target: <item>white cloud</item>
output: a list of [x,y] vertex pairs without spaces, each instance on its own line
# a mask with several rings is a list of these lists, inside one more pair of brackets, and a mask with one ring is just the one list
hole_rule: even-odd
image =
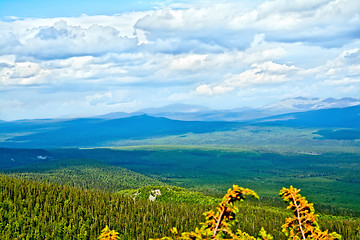
[[360,78],[360,48],[355,48],[353,49],[348,49],[343,51],[336,57],[327,61],[326,64],[317,67],[309,70],[311,73],[316,74],[316,77],[320,79],[325,79],[325,82],[333,84],[341,84],[358,83]]
[[38,64],[30,62],[19,62],[21,63],[16,63],[13,69],[13,73],[11,74],[10,78],[29,78],[34,76],[39,73],[41,69],[40,68]]
[[[15,85],[26,85],[41,84],[46,83],[45,79],[40,77],[46,72],[42,70],[39,64],[32,62],[19,62],[5,61],[0,69],[0,86]],[[1,66],[1,59],[0,64]]]
[[207,84],[202,84],[196,88],[196,93],[204,95],[210,95],[223,94],[231,91],[235,89],[235,88],[239,88],[260,85],[268,85],[277,84],[290,81],[294,78],[299,69],[292,65],[288,66],[284,64],[278,64],[270,61],[259,64],[252,64],[249,69],[239,74],[229,74],[224,81],[220,84],[212,87]]
[[[290,5],[287,1],[281,0],[274,1],[265,1],[261,4],[250,10],[246,9],[243,5],[234,2],[230,3],[213,3],[201,7],[194,5],[184,9],[161,9],[150,13],[141,19],[136,23],[135,28],[145,31],[153,43],[159,42],[159,39],[168,39],[181,38],[184,44],[195,39],[206,39],[207,42],[211,42],[219,46],[228,48],[229,46],[241,49],[245,47],[254,34],[259,33],[265,33],[268,39],[279,42],[283,41],[294,42],[310,42],[314,44],[330,46],[341,46],[351,39],[359,38],[355,34],[358,30],[360,22],[359,16],[360,8],[360,3],[356,0],[350,0],[330,1],[326,0],[314,1],[293,1]],[[336,15],[336,21],[333,19]]]
[[7,67],[15,64],[16,56],[14,55],[4,55],[0,56],[0,63],[2,67],[6,67],[5,66]]
[[177,71],[180,70],[186,70],[195,71],[203,66],[206,59],[207,55],[192,54],[187,54],[183,56],[177,56],[171,61],[170,65],[170,69],[173,70]]
[[237,75],[233,74],[227,79],[225,81],[226,84],[232,86],[244,86],[260,84],[268,84],[279,83],[290,80],[289,76],[293,75],[294,72],[298,70],[294,65],[288,66],[284,64],[278,64],[270,61],[260,64],[255,64],[251,65],[250,69],[247,70]]
[[356,87],[352,84],[357,84],[355,85],[360,86],[360,75],[359,77],[353,78],[345,77],[341,79],[337,79],[327,80],[324,81],[324,84],[329,85],[351,85],[348,87]]
[[56,58],[65,58],[74,56],[103,54],[109,52],[126,52],[133,48],[137,45],[137,39],[135,38],[121,37],[119,31],[112,27],[106,26],[93,25],[90,27],[85,29],[78,26],[69,26],[65,21],[55,23],[52,27],[44,27],[40,28],[34,38],[28,39],[22,45],[18,47],[18,52],[23,52],[36,58],[43,58],[47,59]]
[[[61,111],[64,115],[78,104],[93,113],[113,110],[117,107],[123,109],[138,108],[164,105],[168,102],[184,102],[226,107],[238,104],[248,105],[257,103],[246,104],[243,99],[258,99],[259,103],[290,95],[298,96],[306,90],[307,95],[316,97],[323,96],[328,97],[359,96],[360,56],[360,0],[295,0],[291,2],[280,0],[264,1],[186,1],[179,4],[169,4],[151,11],[137,11],[110,16],[90,16],[46,18],[14,18],[8,21],[0,21],[0,99],[9,106],[6,111],[11,115],[21,116],[11,111],[11,103],[24,103],[16,105],[28,114],[34,106],[49,101],[47,106],[35,108],[42,112],[66,102]],[[15,98],[16,93],[21,96],[29,94],[28,98]]]
[[212,88],[207,84],[203,84],[199,86],[196,89],[196,93],[200,94],[201,95],[210,95],[210,96],[214,94],[214,92]]
[[226,93],[234,90],[234,87],[232,86],[220,86],[210,87],[210,86],[206,84],[202,84],[196,88],[195,93],[201,95],[208,95],[208,96],[224,94]]
[[[104,54],[108,52],[126,52],[134,49],[140,41],[146,40],[142,34],[141,30],[135,31],[133,24],[142,16],[147,13],[138,13],[137,12],[115,16],[88,16],[84,15],[77,18],[65,18],[33,19],[31,18],[9,22],[0,22],[1,37],[0,40],[0,54],[10,54],[14,53],[20,57],[26,57],[28,56],[41,59],[66,58],[71,56],[92,55]],[[139,33],[140,39],[138,39],[137,33]]]
[[[114,79],[119,79],[125,76],[128,71],[124,69],[125,67],[113,62],[105,61],[106,58],[102,57],[83,56],[81,57],[73,57],[65,59],[59,59],[37,62],[15,62],[15,63],[8,61],[8,63],[3,61],[4,67],[0,69],[1,76],[0,77],[1,80],[0,85],[21,85],[44,84],[54,84],[69,83],[74,84],[89,80],[90,82],[99,80],[104,81],[109,78]],[[0,66],[2,63],[1,58],[0,60]]]

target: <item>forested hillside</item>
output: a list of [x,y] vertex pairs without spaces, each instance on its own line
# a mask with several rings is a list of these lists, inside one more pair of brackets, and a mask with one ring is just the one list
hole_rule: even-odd
[[[27,237],[27,239],[95,239],[106,225],[120,233],[121,239],[147,239],[151,237],[159,237],[169,235],[171,227],[177,227],[180,232],[193,230],[203,219],[202,213],[215,206],[194,203],[186,204],[167,202],[151,202],[147,200],[134,199],[120,195],[115,195],[108,193],[65,186],[18,179],[0,174],[0,233],[1,239],[21,239]],[[276,239],[287,239],[280,230],[285,218],[291,214],[287,210],[250,203],[246,203],[239,206],[240,210],[238,215],[239,223],[237,227],[253,235],[259,232],[261,226]],[[321,216],[319,220],[321,227],[337,232],[342,235],[344,239],[354,240],[359,238],[360,220],[341,217]]]
[[59,184],[95,190],[100,190],[111,193],[121,190],[128,189],[134,189],[149,185],[164,185],[164,183],[152,178],[132,171],[121,167],[108,165],[98,161],[87,159],[64,159],[60,161],[53,161],[14,169],[9,169],[6,171],[8,175],[24,179],[34,180]]
[[175,226],[180,226],[183,230],[193,228],[201,219],[201,213],[207,208],[202,205],[187,205],[151,202],[142,200],[135,201],[130,198],[97,191],[92,191],[53,184],[49,184],[17,179],[1,175],[0,180],[0,233],[1,239],[48,239],[96,239],[103,227],[107,225],[119,231],[123,239],[147,239],[152,236],[156,237],[165,234],[169,234],[169,229]]
[[[274,198],[283,186],[293,185],[301,188],[303,192],[316,206],[323,213],[347,216],[360,216],[359,195],[359,178],[360,174],[359,153],[327,152],[316,151],[281,153],[240,148],[197,146],[134,146],[117,148],[61,149],[32,150],[28,149],[0,149],[0,165],[8,167],[0,169],[4,173],[23,178],[62,184],[90,189],[100,190],[112,193],[122,190],[131,189],[137,189],[147,185],[158,186],[168,185],[182,187],[186,189],[221,197],[224,191],[233,184],[250,187],[262,197]],[[47,159],[37,159],[41,157]]]

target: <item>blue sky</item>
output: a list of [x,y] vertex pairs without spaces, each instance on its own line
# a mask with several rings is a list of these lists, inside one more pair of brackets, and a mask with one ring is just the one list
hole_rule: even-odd
[[89,116],[119,111],[130,112],[149,107],[158,107],[174,103],[196,104],[217,109],[228,109],[240,107],[260,107],[287,98],[302,96],[323,98],[360,97],[360,0],[333,0],[211,1],[80,1],[0,0],[0,119],[9,120],[28,118],[71,117]]
[[26,17],[47,18],[56,17],[76,17],[83,14],[92,15],[110,15],[133,11],[144,11],[153,9],[162,2],[157,0],[158,4],[151,1],[121,0],[108,0],[104,1],[94,0],[21,0],[1,0],[0,3],[0,14],[4,21],[7,16],[15,16],[23,18]]

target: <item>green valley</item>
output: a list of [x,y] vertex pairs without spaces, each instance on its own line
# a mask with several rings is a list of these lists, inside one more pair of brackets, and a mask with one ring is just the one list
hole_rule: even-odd
[[[47,153],[54,158],[32,166],[14,167],[2,171],[11,175],[29,179],[47,181],[75,186],[114,192],[126,189],[134,189],[148,185],[159,185],[164,184],[182,187],[215,196],[221,196],[226,189],[234,184],[248,187],[255,190],[259,195],[266,197],[274,197],[283,186],[293,185],[301,188],[304,194],[313,202],[321,207],[330,206],[356,212],[360,210],[359,182],[360,170],[359,162],[360,154],[356,153],[326,152],[320,153],[279,153],[262,150],[254,150],[239,148],[200,146],[134,146],[132,147],[73,149],[46,149]],[[6,152],[7,148],[1,151]]]
[[[249,200],[239,205],[240,211],[237,215],[239,228],[253,235],[259,232],[261,226],[276,239],[286,239],[281,230],[281,225],[289,213],[278,196],[279,190],[290,185],[300,189],[303,195],[314,204],[316,211],[320,214],[319,225],[339,233],[346,239],[359,239],[360,219],[360,142],[358,122],[360,107],[353,108],[333,110],[340,115],[327,122],[321,114],[330,115],[332,111],[318,111],[281,116],[289,120],[280,122],[278,117],[262,119],[247,123],[225,122],[187,122],[142,115],[123,119],[78,119],[59,121],[37,120],[6,122],[0,126],[3,131],[0,136],[1,207],[0,211],[2,239],[24,238],[33,239],[95,239],[106,225],[120,233],[121,239],[146,239],[153,237],[169,236],[171,227],[177,227],[181,232],[193,230],[202,219],[202,213],[215,207],[228,188],[235,184],[253,190],[260,196],[260,200]],[[345,128],[342,119],[345,115],[350,117],[353,125]],[[60,217],[53,216],[56,211]],[[319,125],[324,120],[324,126]]]

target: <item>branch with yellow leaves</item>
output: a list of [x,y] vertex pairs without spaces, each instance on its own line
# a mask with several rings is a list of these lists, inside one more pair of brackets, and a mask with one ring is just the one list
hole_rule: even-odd
[[[244,201],[249,196],[259,199],[258,195],[252,190],[234,185],[232,190],[230,188],[223,198],[221,203],[217,206],[217,212],[211,211],[204,213],[206,220],[200,227],[190,232],[184,232],[180,234],[175,227],[171,231],[174,237],[164,237],[160,240],[176,240],[215,239],[252,240],[271,240],[274,238],[261,227],[258,238],[252,236],[238,229],[233,230],[236,222],[235,215],[239,211],[235,204],[238,201]],[[294,212],[294,216],[286,219],[283,227],[283,231],[289,240],[340,240],[341,236],[335,232],[321,231],[316,220],[317,216],[312,203],[310,203],[298,193],[301,191],[291,186],[288,188],[283,188],[279,194],[290,205],[286,207]],[[109,240],[118,239],[118,233],[110,229],[106,226],[99,237],[100,240]]]
[[99,237],[97,238],[100,240],[116,240],[120,239],[118,235],[120,234],[114,230],[110,230],[108,226],[106,226],[102,231]]
[[286,208],[294,211],[294,216],[291,218],[287,218],[283,227],[283,232],[291,239],[302,239],[304,240],[309,239],[332,240],[337,240],[342,239],[340,235],[334,232],[329,234],[327,229],[326,231],[321,231],[318,224],[316,220],[315,210],[312,203],[308,203],[305,197],[303,197],[299,194],[300,190],[290,186],[290,188],[284,188],[280,191],[279,195],[285,200],[283,201],[289,202],[289,206]]
[[[201,223],[201,227],[194,230],[196,231],[189,232],[185,232],[180,235],[175,227],[171,230],[174,235],[174,238],[168,237],[161,238],[162,240],[181,239],[185,240],[194,239],[214,239],[255,240],[260,239],[260,238],[256,238],[240,230],[232,231],[235,222],[235,216],[239,209],[235,206],[235,202],[240,201],[244,201],[247,196],[253,197],[259,199],[258,195],[252,190],[234,185],[232,190],[230,188],[223,198],[222,202],[218,205],[216,214],[213,210],[205,213],[204,214],[207,220],[203,223]],[[273,239],[270,235],[269,236],[263,228],[262,228],[259,234],[261,239],[265,240],[269,240]]]

